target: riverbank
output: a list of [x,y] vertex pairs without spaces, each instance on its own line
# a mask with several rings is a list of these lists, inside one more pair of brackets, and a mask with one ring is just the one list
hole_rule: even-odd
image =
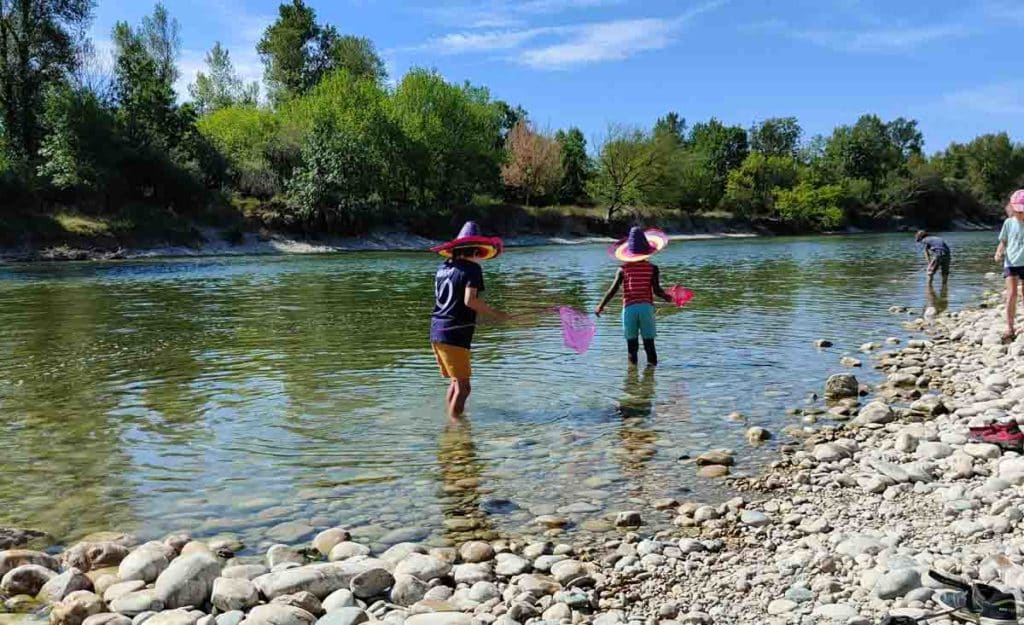
[[[422,251],[443,242],[439,239],[422,236],[405,231],[387,232],[378,231],[364,236],[303,239],[277,233],[228,231],[212,228],[197,230],[195,241],[190,244],[136,246],[72,244],[0,246],[0,262],[67,261],[99,261],[160,258],[321,254],[375,251]],[[751,224],[735,223],[729,220],[714,220],[691,223],[689,228],[668,228],[671,240],[700,240],[773,236],[772,232]],[[596,234],[576,234],[561,230],[551,234],[513,234],[503,238],[507,247],[523,247],[549,245],[607,244],[615,241],[613,237]],[[993,225],[959,220],[954,224],[953,231],[983,231],[992,229]],[[822,234],[859,234],[867,231],[851,228],[843,231]],[[909,227],[898,231],[910,231]]]
[[[580,545],[559,542],[566,519],[553,515],[538,518],[520,537],[437,548],[400,542],[374,554],[345,528],[325,529],[309,544],[273,547],[264,555],[234,557],[246,547],[229,537],[199,541],[176,535],[132,549],[135,538],[115,534],[97,535],[59,555],[20,552],[0,554],[1,590],[8,595],[7,606],[22,612],[40,608],[27,595],[62,600],[49,617],[54,624],[184,625],[289,624],[349,625],[372,619],[415,625],[507,625],[538,620],[609,625],[620,623],[867,623],[889,611],[914,615],[932,609],[933,585],[921,575],[929,567],[1013,587],[1024,577],[1018,528],[1024,508],[1024,459],[966,439],[966,427],[974,422],[1020,417],[1024,341],[1002,346],[997,294],[978,309],[906,322],[907,328],[928,338],[909,341],[904,349],[883,352],[876,343],[863,346],[888,377],[877,389],[865,389],[851,376],[834,376],[825,384],[838,425],[811,430],[814,414],[796,414],[786,432],[806,439],[783,445],[784,457],[759,477],[733,480],[742,496],[721,504],[665,500],[652,509],[622,510],[608,518],[607,539]],[[733,454],[719,450],[685,463],[681,470],[726,474]],[[667,514],[675,518],[674,528],[649,535],[644,529],[651,518]],[[40,537],[6,532],[8,546]]]

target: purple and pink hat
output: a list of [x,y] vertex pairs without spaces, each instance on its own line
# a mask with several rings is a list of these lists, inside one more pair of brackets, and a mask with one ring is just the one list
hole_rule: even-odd
[[482,236],[479,226],[473,221],[466,221],[456,238],[441,245],[431,248],[431,250],[445,257],[451,257],[453,249],[462,248],[477,248],[478,252],[475,258],[479,260],[491,260],[503,252],[503,241],[497,237],[488,237]]
[[617,242],[610,247],[608,252],[611,257],[623,262],[636,262],[644,260],[659,252],[667,246],[669,240],[667,235],[659,229],[644,229],[637,226],[630,229],[628,237]]

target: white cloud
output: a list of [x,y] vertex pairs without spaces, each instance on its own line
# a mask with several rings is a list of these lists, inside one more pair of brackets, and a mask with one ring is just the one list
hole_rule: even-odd
[[492,0],[484,2],[452,5],[430,9],[428,13],[438,20],[447,24],[473,29],[480,28],[487,29],[521,27],[526,23],[526,18],[533,16],[552,15],[574,10],[595,8],[623,4],[626,0]]
[[[430,40],[425,44],[411,49],[432,51],[445,54],[461,54],[487,52],[505,52],[512,61],[531,67],[541,69],[561,69],[591,63],[624,59],[644,51],[662,49],[672,44],[683,25],[702,14],[724,5],[729,0],[713,0],[695,6],[683,14],[668,18],[644,18],[514,29],[470,30],[447,34]],[[518,11],[552,11],[559,9],[607,4],[610,0],[532,0],[519,6]]]
[[560,28],[538,28],[518,30],[498,30],[477,32],[471,31],[447,34],[429,41],[423,48],[434,50],[446,54],[457,54],[484,51],[507,50],[518,48],[530,40],[545,35],[558,32]]
[[596,62],[625,59],[640,52],[665,48],[673,42],[678,23],[674,20],[649,18],[647,19],[623,20],[592,24],[575,28],[573,34],[562,42],[522,51],[518,56],[518,60],[528,66],[541,69],[560,69]]
[[1024,81],[1009,81],[1000,83],[995,83],[955,92],[948,95],[943,99],[948,107],[961,111],[993,115],[1019,115],[1024,114]]
[[990,0],[984,3],[983,8],[986,14],[995,19],[1013,22],[1020,24],[1024,24],[1024,4],[1017,2],[1010,2],[1006,0]]
[[821,46],[848,52],[886,53],[909,51],[930,42],[962,37],[968,34],[968,29],[961,25],[933,25],[929,26],[899,27],[868,30],[819,30],[787,31],[791,36],[811,42]]

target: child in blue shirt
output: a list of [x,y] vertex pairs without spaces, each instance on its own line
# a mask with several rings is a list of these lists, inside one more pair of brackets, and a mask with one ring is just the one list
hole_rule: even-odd
[[1004,221],[999,237],[999,243],[995,256],[995,261],[1004,263],[1004,276],[1007,288],[1006,311],[1007,330],[1003,337],[1004,342],[1011,342],[1016,335],[1015,328],[1016,305],[1020,281],[1024,278],[1024,189],[1013,192],[1008,207],[1008,212],[1013,214]]

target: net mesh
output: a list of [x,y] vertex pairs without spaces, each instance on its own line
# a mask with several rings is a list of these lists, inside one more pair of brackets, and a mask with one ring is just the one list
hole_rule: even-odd
[[568,306],[562,306],[557,309],[560,316],[564,345],[580,355],[588,350],[596,333],[596,324],[587,314]]
[[674,304],[678,307],[683,307],[692,299],[694,295],[692,291],[676,284],[667,290],[668,295],[672,298]]

